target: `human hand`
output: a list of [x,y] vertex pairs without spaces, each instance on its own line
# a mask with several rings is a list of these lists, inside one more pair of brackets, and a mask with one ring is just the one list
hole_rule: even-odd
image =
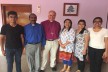
[[2,50],[1,50],[3,55],[6,56],[6,53],[4,49]]
[[42,52],[45,48],[45,46],[42,46],[40,47],[41,49]]
[[102,59],[103,57],[103,59],[108,57],[108,53],[105,51],[103,54]]
[[106,63],[108,63],[108,57],[107,57],[102,60]]
[[61,44],[60,46],[65,49],[65,44]]
[[84,55],[86,55],[86,50],[83,50],[82,53]]
[[25,54],[25,48],[22,48],[22,54]]

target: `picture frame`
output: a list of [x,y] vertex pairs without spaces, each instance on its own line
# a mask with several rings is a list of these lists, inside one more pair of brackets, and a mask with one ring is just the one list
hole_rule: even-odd
[[80,3],[64,3],[63,12],[63,16],[78,16],[79,4]]

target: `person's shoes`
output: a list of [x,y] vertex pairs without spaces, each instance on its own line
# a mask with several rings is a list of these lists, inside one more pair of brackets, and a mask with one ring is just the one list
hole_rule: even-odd
[[57,70],[56,66],[54,67],[52,67],[52,71],[56,71]]
[[39,72],[46,72],[44,70],[40,70]]

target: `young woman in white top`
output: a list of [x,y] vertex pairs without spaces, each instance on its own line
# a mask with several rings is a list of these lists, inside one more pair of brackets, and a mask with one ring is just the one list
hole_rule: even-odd
[[103,58],[106,58],[107,57],[108,45],[107,47],[108,43],[108,33],[107,29],[103,28],[102,29],[102,25],[101,27],[103,21],[101,17],[95,17],[93,21],[93,28],[88,28],[88,29],[90,33],[90,40],[89,44],[88,53],[90,61],[90,72],[101,72],[101,68],[103,60]]
[[86,28],[86,24],[85,20],[82,20],[82,19],[78,21],[78,28],[76,30],[76,34],[75,38],[76,36],[75,43],[75,52],[74,53],[77,60],[78,68],[79,69],[75,72],[84,72],[85,64],[85,62],[87,51],[89,40],[89,32],[90,31],[86,30],[85,26]]

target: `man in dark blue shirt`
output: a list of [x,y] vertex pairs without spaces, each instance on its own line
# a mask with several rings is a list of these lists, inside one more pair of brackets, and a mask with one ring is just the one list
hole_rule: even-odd
[[25,44],[27,58],[30,71],[31,72],[39,72],[40,67],[40,63],[41,59],[40,61],[41,53],[41,44],[43,48],[45,44],[46,43],[45,38],[44,32],[42,27],[41,24],[36,23],[37,19],[37,16],[33,13],[32,12],[29,16],[30,23],[25,26],[24,25],[24,30]]

